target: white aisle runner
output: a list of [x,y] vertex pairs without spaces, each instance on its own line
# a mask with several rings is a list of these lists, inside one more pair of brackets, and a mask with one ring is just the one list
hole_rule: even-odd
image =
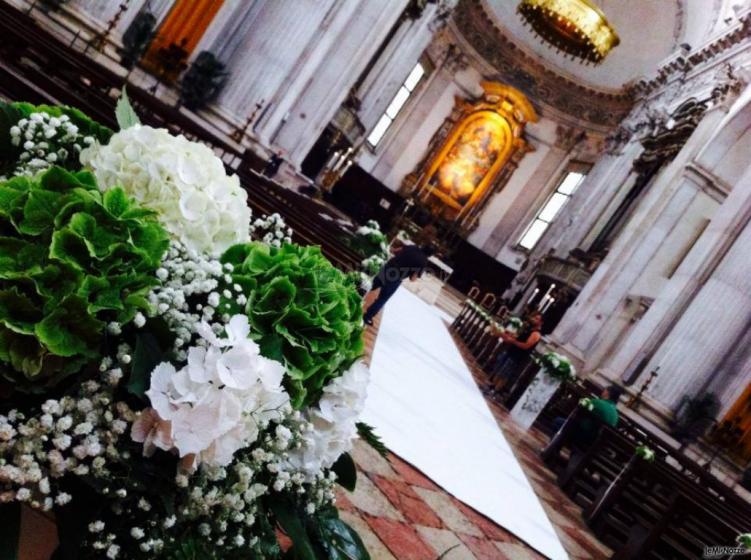
[[423,472],[444,489],[511,532],[541,553],[554,560],[562,560],[568,557],[534,492],[484,400],[436,308],[428,305],[404,288],[400,288],[385,307],[371,363],[371,380],[363,420],[374,426],[388,448]]

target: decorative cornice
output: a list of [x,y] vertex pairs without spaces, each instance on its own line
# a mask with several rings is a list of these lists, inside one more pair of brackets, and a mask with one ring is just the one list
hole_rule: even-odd
[[690,74],[695,74],[716,61],[734,53],[730,51],[739,51],[751,45],[751,10],[740,16],[739,20],[731,29],[697,49],[693,51],[679,51],[666,60],[659,68],[653,77],[635,83],[629,90],[634,97],[650,97],[657,92],[671,86],[673,82],[686,82]]
[[634,101],[630,92],[608,93],[581,85],[555,72],[529,55],[498,28],[480,0],[461,0],[454,14],[454,23],[457,30],[477,54],[495,69],[497,73],[492,79],[507,83],[520,90],[538,107],[548,106],[566,114],[600,127],[615,127],[633,108]]

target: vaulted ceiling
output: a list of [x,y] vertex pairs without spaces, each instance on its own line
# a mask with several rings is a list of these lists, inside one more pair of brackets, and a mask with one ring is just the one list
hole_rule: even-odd
[[[684,28],[683,4],[679,0],[599,0],[595,2],[605,14],[622,41],[599,66],[586,65],[566,57],[540,40],[528,26],[524,27],[521,17],[516,13],[517,0],[485,0],[486,11],[492,17],[498,28],[524,49],[538,56],[562,74],[579,82],[602,89],[617,90],[630,81],[655,68],[657,64],[671,53],[681,40]],[[713,0],[704,0],[709,4]]]
[[587,65],[567,57],[550,47],[524,23],[516,10],[520,0],[460,0],[454,19],[455,27],[471,49],[495,69],[496,75],[490,77],[502,80],[525,92],[536,104],[547,105],[596,125],[613,126],[627,113],[633,103],[627,86],[655,72],[661,62],[684,45],[694,48],[732,22],[734,12],[751,4],[751,0],[594,0],[595,4],[604,12],[622,41],[599,66]]

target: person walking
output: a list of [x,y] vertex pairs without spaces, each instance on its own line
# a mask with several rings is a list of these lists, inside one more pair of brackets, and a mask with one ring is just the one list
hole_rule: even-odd
[[402,281],[408,278],[412,281],[417,280],[423,273],[428,264],[428,260],[435,250],[428,245],[421,246],[413,245],[407,245],[398,249],[395,255],[385,263],[374,279],[370,292],[366,297],[366,301],[370,299],[371,294],[378,290],[375,300],[367,307],[363,318],[366,325],[373,325],[374,318],[398,289]]

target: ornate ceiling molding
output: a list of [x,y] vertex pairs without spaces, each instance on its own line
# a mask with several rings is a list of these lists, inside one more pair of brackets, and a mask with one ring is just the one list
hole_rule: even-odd
[[631,95],[641,97],[654,97],[669,89],[677,91],[683,91],[698,85],[692,82],[700,74],[713,65],[721,64],[733,58],[736,54],[748,49],[751,44],[751,10],[742,15],[735,24],[720,36],[692,51],[680,51],[663,63],[653,77],[636,82],[630,89]]
[[581,120],[587,121],[597,128],[616,126],[632,109],[634,100],[630,92],[608,93],[584,86],[555,72],[528,54],[505,35],[495,24],[492,17],[486,11],[480,0],[461,0],[454,14],[454,26],[480,58],[492,66],[497,73],[492,79],[506,83],[522,91],[543,113],[546,106]]

